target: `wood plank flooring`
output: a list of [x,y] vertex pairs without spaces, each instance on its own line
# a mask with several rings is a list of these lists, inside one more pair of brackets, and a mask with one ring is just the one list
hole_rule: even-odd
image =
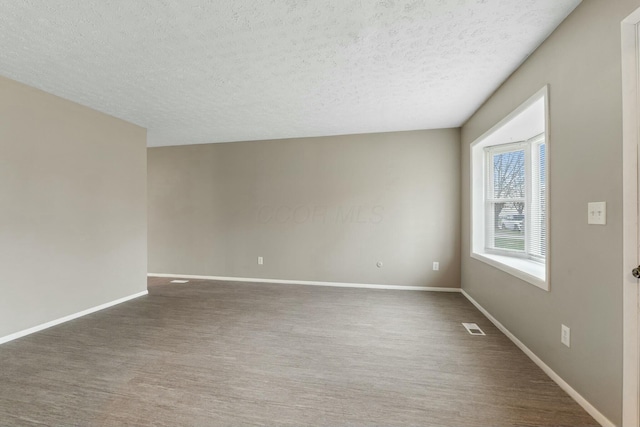
[[[468,426],[547,425],[594,426],[598,424],[459,294],[200,281],[169,285],[169,279],[149,279],[149,295],[0,346],[0,425],[193,426],[239,425],[299,426],[306,425],[347,426]],[[470,336],[460,323],[477,322],[488,335]]]

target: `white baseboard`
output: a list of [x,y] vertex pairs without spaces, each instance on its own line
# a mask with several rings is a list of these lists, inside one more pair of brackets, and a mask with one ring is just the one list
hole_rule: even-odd
[[145,291],[97,306],[88,309],[83,311],[60,318],[34,327],[11,334],[0,338],[0,345],[17,339],[43,330],[84,316],[122,303],[148,294],[148,291]]
[[289,280],[273,279],[249,278],[232,277],[210,276],[192,275],[166,274],[148,273],[148,277],[174,278],[183,279],[229,281],[281,284],[287,284],[311,286],[341,287],[350,288],[385,289],[386,290],[405,290],[435,292],[451,292],[458,293],[462,290],[458,288],[430,287],[412,286],[369,284],[332,282],[308,281]]
[[599,423],[604,427],[615,427],[615,424],[600,412],[581,395],[547,365],[492,315],[466,292],[462,288],[461,293],[480,311],[503,333],[538,366],[555,382]]

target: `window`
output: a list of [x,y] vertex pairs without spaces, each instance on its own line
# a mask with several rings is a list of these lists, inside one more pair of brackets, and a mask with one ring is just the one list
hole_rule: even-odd
[[472,251],[471,256],[516,276],[541,288],[549,290],[546,273],[546,263],[548,250],[547,227],[548,220],[547,209],[547,99],[548,91],[545,87],[492,129],[472,144]]

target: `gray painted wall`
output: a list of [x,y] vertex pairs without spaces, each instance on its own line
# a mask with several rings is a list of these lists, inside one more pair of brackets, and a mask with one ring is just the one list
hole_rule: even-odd
[[[148,153],[149,234],[149,272],[160,273],[419,286],[459,287],[460,156],[459,129],[408,132],[173,147],[151,148]],[[440,261],[440,271],[432,271],[432,261]],[[257,256],[264,256],[265,265],[257,265]],[[383,268],[375,267],[378,260],[383,262]]]
[[146,130],[10,80],[0,77],[0,272],[0,337],[4,336],[146,290]]
[[[621,45],[620,22],[640,5],[637,0],[588,0],[583,2],[552,35],[464,126],[462,131],[463,151],[463,206],[462,287],[490,312],[557,373],[614,423],[621,424],[622,398],[622,181]],[[470,257],[469,144],[547,83],[550,83],[550,253],[551,291],[547,293]],[[604,226],[587,225],[587,204],[591,201],[606,201],[608,205],[608,224]],[[572,347],[567,349],[560,342],[561,323],[571,327]]]

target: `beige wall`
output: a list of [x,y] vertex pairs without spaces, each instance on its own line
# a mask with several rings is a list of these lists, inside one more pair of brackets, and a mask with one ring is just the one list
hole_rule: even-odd
[[[409,132],[155,148],[148,150],[149,238],[149,270],[153,273],[163,273],[418,286],[459,287],[460,160],[459,130],[447,130]],[[432,261],[440,261],[440,271],[432,271]],[[257,265],[257,256],[264,256],[265,265]],[[384,264],[382,268],[375,267],[378,260]]]
[[0,337],[146,290],[146,130],[40,91],[0,77]]
[[[546,363],[599,410],[617,424],[621,423],[622,355],[622,146],[620,21],[640,6],[639,0],[586,0],[463,127],[463,223],[462,278],[463,288],[529,347]],[[550,83],[550,245],[551,291],[547,293],[470,257],[469,144],[547,83]],[[608,224],[604,226],[587,226],[587,204],[591,201],[606,201],[608,205]],[[560,330],[563,323],[571,327],[571,349],[560,344]]]

